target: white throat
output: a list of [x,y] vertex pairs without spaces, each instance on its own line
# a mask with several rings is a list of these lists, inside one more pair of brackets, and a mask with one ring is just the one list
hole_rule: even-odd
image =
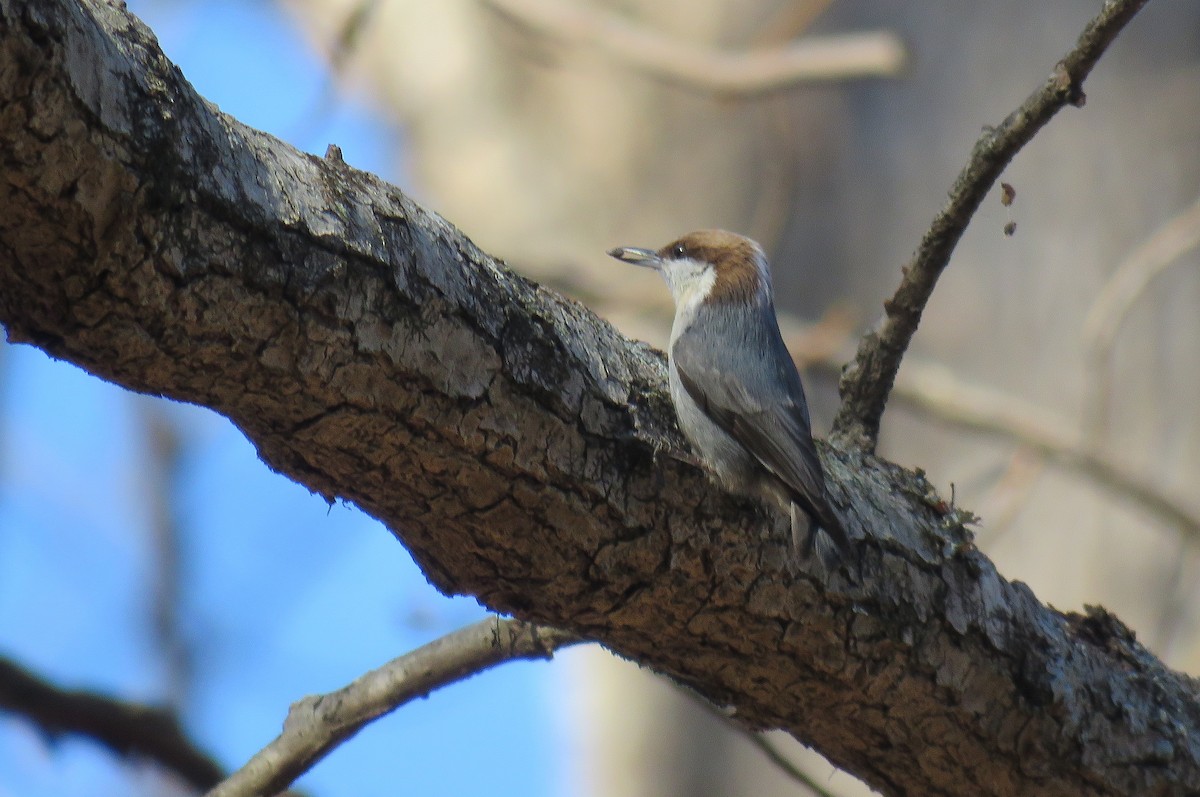
[[711,264],[690,259],[682,259],[665,262],[661,272],[672,294],[676,309],[671,335],[672,346],[677,338],[692,322],[700,305],[708,298],[716,279],[715,269]]

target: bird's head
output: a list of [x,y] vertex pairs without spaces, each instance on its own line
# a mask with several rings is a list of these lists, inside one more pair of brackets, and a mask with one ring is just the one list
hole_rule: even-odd
[[608,251],[609,255],[619,260],[659,271],[669,286],[677,307],[688,305],[733,302],[754,303],[770,298],[770,277],[766,258],[761,247],[754,240],[723,230],[703,230],[687,234],[657,250],[632,247],[618,247]]

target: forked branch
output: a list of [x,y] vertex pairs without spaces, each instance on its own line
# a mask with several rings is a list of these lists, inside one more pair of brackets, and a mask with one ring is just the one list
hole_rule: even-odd
[[1073,49],[1057,64],[1047,80],[996,128],[989,128],[975,144],[970,159],[951,188],[949,201],[935,218],[909,262],[902,269],[902,282],[891,299],[884,303],[885,315],[879,327],[862,338],[854,362],[847,367],[840,384],[842,403],[834,422],[834,437],[873,453],[883,412],[905,352],[917,328],[926,305],[957,244],[979,205],[1010,161],[1057,112],[1068,104],[1080,107],[1084,104],[1083,82],[1111,42],[1148,0],[1109,0],[1082,33]]

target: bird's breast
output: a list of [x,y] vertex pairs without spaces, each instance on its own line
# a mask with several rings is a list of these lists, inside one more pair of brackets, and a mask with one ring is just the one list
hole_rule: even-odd
[[669,362],[669,389],[681,429],[696,453],[709,469],[713,471],[727,489],[740,492],[747,491],[757,469],[757,461],[744,447],[715,423],[684,388],[672,358]]

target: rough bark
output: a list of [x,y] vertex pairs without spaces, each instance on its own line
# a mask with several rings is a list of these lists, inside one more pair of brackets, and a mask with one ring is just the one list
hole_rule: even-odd
[[666,397],[661,354],[624,338],[585,309],[514,275],[395,188],[330,158],[308,156],[224,116],[197,96],[141,25],[117,5],[96,0],[0,0],[0,316],[10,336],[132,389],[210,406],[238,423],[270,466],[330,499],[349,499],[388,525],[442,590],[474,595],[494,609],[580,632],[729,706],[750,725],[784,728],[886,794],[1180,794],[1200,792],[1200,705],[1193,680],[1168,670],[1102,609],[1071,617],[1041,605],[1023,584],[1006,582],[971,544],[962,513],[942,504],[922,476],[857,452],[824,449],[833,490],[864,560],[861,583],[788,575],[785,531],[768,529],[753,506],[718,494],[684,458]]

